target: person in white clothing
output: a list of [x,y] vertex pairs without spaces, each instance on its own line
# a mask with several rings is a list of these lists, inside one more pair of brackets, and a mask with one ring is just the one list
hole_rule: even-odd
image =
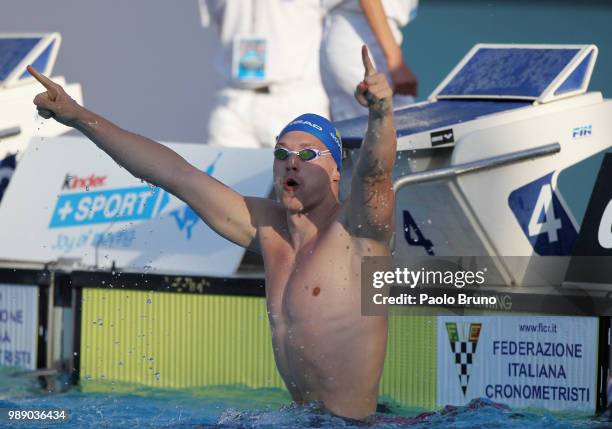
[[319,52],[322,28],[322,10],[319,0],[199,0],[202,22],[205,27],[213,25],[219,34],[220,48],[214,61],[216,70],[223,77],[224,85],[217,94],[206,132],[206,142],[213,145],[244,147],[273,147],[276,143],[276,133],[291,119],[306,111],[329,117],[329,103],[321,81],[319,66]]
[[407,25],[416,15],[419,0],[321,0],[322,8],[327,11],[321,47],[321,72],[324,86],[330,101],[332,120],[337,121],[365,115],[368,110],[356,102],[354,96],[354,82],[359,78],[362,67],[361,57],[352,53],[358,51],[359,46],[366,44],[370,49],[370,53],[377,69],[385,74],[392,85],[394,93],[393,103],[395,108],[402,108],[414,103],[414,98],[417,94],[417,79],[406,63],[400,48],[402,41],[401,27]]

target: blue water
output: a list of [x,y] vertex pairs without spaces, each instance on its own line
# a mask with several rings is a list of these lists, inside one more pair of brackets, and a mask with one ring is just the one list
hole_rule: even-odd
[[[0,422],[0,427],[123,428],[196,428],[206,427],[241,428],[313,428],[364,427],[324,413],[316,406],[299,406],[292,404],[286,392],[280,389],[253,389],[242,386],[216,386],[185,390],[162,390],[114,382],[96,383],[95,388],[106,393],[84,392],[77,386],[63,393],[44,393],[35,380],[10,377],[10,369],[0,369],[0,409],[17,409],[26,410],[60,408],[68,410],[70,417],[67,422],[55,423],[29,423]],[[421,410],[407,408],[384,400],[389,409],[375,416],[376,421],[370,428],[397,428],[401,427],[422,428],[507,428],[544,427],[548,429],[565,428],[597,428],[612,427],[604,417],[594,418],[569,414],[554,414],[538,411],[524,411],[512,410],[505,406],[481,399],[473,401],[465,407],[448,407],[434,413],[425,413]]]

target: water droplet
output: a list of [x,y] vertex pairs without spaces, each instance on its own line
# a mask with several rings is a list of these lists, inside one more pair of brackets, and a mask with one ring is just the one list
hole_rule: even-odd
[[157,372],[154,374],[156,380],[159,381],[160,379],[160,374],[161,373]]
[[147,298],[146,303],[147,304],[152,304],[152,300],[151,298]]
[[100,319],[97,320],[97,324],[100,326],[103,326],[103,322],[104,323],[103,319],[98,318]]

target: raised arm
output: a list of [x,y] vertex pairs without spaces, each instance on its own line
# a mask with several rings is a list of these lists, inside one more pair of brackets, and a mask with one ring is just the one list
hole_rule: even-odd
[[391,31],[382,2],[381,0],[360,0],[360,5],[366,19],[376,39],[382,50],[386,60],[388,69],[392,80],[394,94],[417,96],[417,80],[415,75],[406,63],[400,47],[396,41]]
[[359,103],[369,108],[368,126],[357,163],[353,173],[351,191],[349,199],[348,224],[352,234],[385,242],[390,239],[394,228],[394,195],[392,187],[392,172],[396,155],[396,134],[394,123],[392,101],[392,91],[383,73],[377,73],[368,55],[365,44],[362,48],[362,56],[365,72],[364,80],[358,84],[355,95]]
[[67,95],[63,88],[31,67],[27,69],[48,91],[38,94],[34,99],[40,116],[47,119],[52,118],[65,125],[75,128],[81,132],[132,174],[175,195],[190,205],[212,229],[224,237],[237,244],[246,247],[250,246],[256,235],[256,218],[267,201],[262,199],[244,197],[215,179],[200,171],[175,152],[168,148],[145,137],[124,130],[109,121],[79,105]]

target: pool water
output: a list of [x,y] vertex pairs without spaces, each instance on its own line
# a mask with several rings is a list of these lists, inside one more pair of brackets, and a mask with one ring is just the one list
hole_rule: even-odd
[[[0,367],[0,408],[26,410],[60,408],[68,410],[70,416],[68,422],[56,423],[29,423],[0,422],[0,427],[123,428],[204,428],[211,427],[234,428],[312,428],[364,427],[324,413],[315,406],[299,406],[292,404],[287,393],[280,389],[254,389],[243,386],[216,386],[177,390],[158,389],[108,381],[98,382],[88,382],[87,388],[73,387],[62,393],[44,393],[35,380],[10,376],[13,370]],[[482,399],[478,399],[463,407],[448,407],[434,413],[426,413],[422,410],[404,407],[382,398],[384,410],[376,414],[373,428],[397,428],[401,427],[422,428],[509,428],[544,427],[548,429],[565,428],[599,428],[612,427],[605,416],[594,418],[571,413],[555,414],[539,411],[512,410],[505,406]]]

